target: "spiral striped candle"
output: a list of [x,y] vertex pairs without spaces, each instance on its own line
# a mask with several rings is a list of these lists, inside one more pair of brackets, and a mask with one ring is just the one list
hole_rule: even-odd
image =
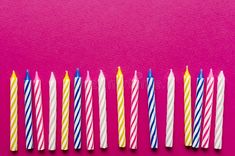
[[102,148],[104,149],[108,147],[107,140],[107,120],[106,103],[106,88],[105,77],[101,69],[100,72],[98,80],[98,84],[99,100],[99,113],[100,119],[99,123],[100,127],[100,148]]
[[139,80],[137,75],[137,71],[135,71],[134,76],[132,80],[131,93],[131,115],[130,119],[131,117],[130,124],[130,148],[133,149],[137,149],[137,136],[138,120],[138,104],[139,88]]
[[155,96],[154,77],[153,79],[151,68],[148,73],[147,82],[148,101],[148,108],[149,120],[150,136],[150,141],[151,147],[152,149],[156,149],[158,148],[158,144],[157,129],[156,112],[156,107]]
[[193,136],[192,147],[195,148],[199,148],[200,140],[201,123],[202,117],[202,105],[203,101],[204,87],[204,81],[203,72],[201,68],[200,73],[197,79],[197,83],[196,98],[194,119]]
[[202,142],[201,147],[204,148],[208,148],[209,146],[210,133],[211,125],[212,110],[213,102],[214,85],[214,77],[212,71],[212,69],[210,69],[210,72],[208,77],[207,78],[206,98],[205,105],[204,118],[203,127],[202,138]]
[[63,91],[62,108],[62,123],[61,136],[62,134],[61,139],[61,150],[68,150],[68,141],[69,125],[69,112],[70,96],[70,79],[68,73],[68,71],[66,71],[65,76],[63,80]]
[[32,114],[32,89],[30,76],[28,70],[26,71],[26,75],[24,83],[24,96],[25,112],[25,128],[26,144],[26,149],[28,150],[33,149],[33,131]]
[[118,121],[118,128],[119,142],[119,146],[120,148],[124,148],[126,146],[126,142],[125,127],[125,116],[124,99],[124,90],[123,79],[123,75],[120,67],[118,67],[118,69],[116,77],[117,93],[117,101]]
[[34,86],[34,94],[35,100],[36,116],[36,124],[37,134],[37,138],[38,150],[40,151],[45,149],[45,145],[44,130],[43,116],[42,103],[42,96],[41,85],[41,81],[38,75],[38,72],[35,73]]
[[13,151],[17,151],[18,149],[18,81],[17,77],[15,73],[15,71],[13,71],[10,80],[10,150]]
[[184,76],[184,124],[185,140],[185,146],[191,146],[192,144],[192,125],[191,108],[191,78],[190,74],[188,70],[188,66],[186,66],[186,70]]
[[94,138],[93,121],[93,105],[92,107],[93,103],[92,90],[92,82],[90,78],[89,71],[87,71],[87,76],[85,82],[85,104],[86,120],[86,129],[87,145],[87,150],[94,150]]
[[171,69],[168,77],[168,81],[167,94],[167,118],[166,123],[166,139],[165,146],[168,147],[173,147],[173,137],[174,121],[174,107],[175,91],[175,78],[172,69]]
[[214,148],[220,150],[218,149],[222,149],[222,143],[223,125],[223,121],[224,105],[224,101],[225,83],[225,78],[223,72],[224,71],[221,71],[218,77],[217,86],[217,98],[216,111],[215,128],[215,133],[214,144]]
[[51,72],[51,74],[49,82],[49,108],[50,112],[49,117],[49,144],[48,149],[52,151],[55,150],[56,150],[56,128],[57,112],[57,93],[56,80],[53,72]]
[[81,149],[81,78],[79,70],[77,69],[75,74],[74,83],[74,149]]

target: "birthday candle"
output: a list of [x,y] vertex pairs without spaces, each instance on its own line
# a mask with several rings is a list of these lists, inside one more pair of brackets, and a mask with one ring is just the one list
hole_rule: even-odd
[[103,73],[101,69],[100,72],[98,80],[98,84],[99,98],[99,109],[100,123],[99,121],[100,127],[100,148],[106,148],[108,147],[107,142],[107,119],[106,115],[107,117],[106,106],[106,89],[105,78]]
[[87,71],[87,76],[85,82],[85,103],[86,107],[85,105],[86,110],[85,108],[86,116],[86,129],[87,145],[87,150],[94,150],[94,138],[93,121],[93,108],[92,103],[93,105],[92,88],[92,82],[90,78],[89,71]]
[[16,77],[15,71],[13,71],[10,80],[10,150],[13,151],[17,151],[18,149],[18,83],[17,85],[18,81],[17,76]]
[[214,75],[213,77],[212,69],[210,69],[210,72],[208,77],[207,78],[206,98],[205,105],[204,118],[203,129],[202,138],[202,142],[201,147],[204,148],[208,148],[209,146],[210,133],[211,125],[212,108],[213,104],[213,100],[214,86]]
[[192,125],[191,108],[191,78],[190,74],[188,70],[188,66],[186,66],[186,70],[184,76],[184,123],[185,139],[185,146],[191,146],[192,144]]
[[167,121],[166,128],[166,142],[165,146],[168,147],[172,147],[173,145],[173,135],[174,119],[174,106],[175,90],[175,79],[172,69],[171,69],[168,77],[168,81],[167,96],[167,119],[166,123]]
[[41,85],[41,81],[38,75],[38,74],[37,70],[35,74],[34,85],[34,94],[35,100],[36,116],[36,124],[37,134],[37,138],[38,150],[40,151],[45,149],[45,145],[44,132],[43,115],[42,104],[42,96]]
[[61,150],[68,150],[68,139],[69,123],[69,111],[70,95],[70,79],[68,73],[68,71],[66,71],[65,76],[63,80],[63,97],[62,102],[63,100],[62,105],[62,126],[61,135],[62,133],[61,140]]
[[158,147],[158,142],[157,131],[156,114],[156,106],[155,97],[155,93],[154,88],[155,90],[154,83],[154,77],[153,79],[151,68],[148,73],[147,81],[148,101],[148,108],[149,120],[150,136],[150,140],[151,148],[153,149],[157,149]]
[[48,149],[51,150],[51,151],[56,149],[56,127],[57,109],[57,94],[56,80],[53,72],[51,72],[51,74],[49,82],[49,99],[50,97],[49,106],[50,111],[49,124],[49,144]]
[[224,105],[224,101],[225,83],[225,78],[223,72],[224,71],[221,71],[218,77],[217,86],[217,97],[216,112],[215,129],[214,147],[216,149],[222,149],[222,143],[223,125],[223,119]]
[[74,83],[74,149],[81,149],[81,78],[79,70],[77,69],[75,74]]
[[131,99],[131,113],[130,130],[130,148],[133,149],[137,149],[137,131],[138,125],[137,127],[138,123],[138,104],[139,88],[139,82],[137,74],[137,71],[135,71],[134,76],[132,80]]
[[201,68],[200,73],[197,79],[197,85],[196,98],[194,119],[193,137],[192,147],[195,148],[199,148],[200,140],[201,123],[202,117],[202,106],[204,90],[204,79],[202,70]]
[[117,93],[117,99],[118,107],[117,105],[118,113],[118,128],[119,142],[119,146],[120,148],[124,148],[126,145],[125,127],[125,117],[124,100],[124,92],[123,79],[123,75],[120,67],[118,67],[118,69],[116,77]]
[[25,111],[25,128],[26,144],[26,149],[31,150],[29,149],[33,149],[33,132],[32,115],[32,90],[31,81],[28,69],[26,72],[26,75],[24,83],[24,95]]

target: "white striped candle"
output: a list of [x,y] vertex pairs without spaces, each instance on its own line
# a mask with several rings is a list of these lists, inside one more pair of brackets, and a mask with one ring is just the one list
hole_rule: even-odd
[[50,151],[56,150],[56,128],[57,112],[57,93],[56,80],[53,72],[51,72],[51,74],[49,82],[49,111],[50,109],[49,118],[49,143],[48,150],[52,150]]
[[100,135],[100,148],[102,148],[104,149],[108,147],[107,140],[107,120],[106,103],[106,88],[105,77],[101,69],[100,72],[98,80],[98,85],[99,101],[99,115]]
[[173,138],[174,122],[174,107],[175,91],[175,78],[172,69],[171,69],[168,77],[167,98],[167,109],[166,126],[166,138],[165,146],[170,148],[173,147]]
[[225,78],[223,72],[224,71],[221,71],[218,77],[217,86],[217,94],[216,107],[216,111],[215,128],[215,133],[214,144],[214,148],[219,150],[222,149],[222,143],[223,125],[223,121],[224,107],[224,103],[225,85]]

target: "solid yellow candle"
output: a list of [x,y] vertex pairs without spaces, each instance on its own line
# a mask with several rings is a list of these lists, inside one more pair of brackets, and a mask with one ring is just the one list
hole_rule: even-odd
[[18,149],[18,144],[17,146],[18,138],[18,105],[18,96],[17,94],[18,90],[17,77],[14,71],[13,72],[10,79],[10,150],[13,151],[17,151]]
[[190,74],[188,70],[188,66],[186,66],[186,70],[184,76],[184,124],[185,140],[185,146],[191,146],[192,144],[192,125],[191,108],[191,78]]
[[70,79],[68,73],[68,71],[67,70],[64,78],[63,81],[63,95],[62,112],[62,129],[61,136],[62,134],[61,141],[61,150],[68,150],[68,139],[69,123],[69,107],[70,99],[69,101],[70,97]]
[[124,92],[123,79],[123,75],[120,67],[118,67],[118,71],[116,77],[117,93],[118,115],[118,127],[119,143],[119,147],[124,148],[126,145],[125,127],[125,118],[124,101]]

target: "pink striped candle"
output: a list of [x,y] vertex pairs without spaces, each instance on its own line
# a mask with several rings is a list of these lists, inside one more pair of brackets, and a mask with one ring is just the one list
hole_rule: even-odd
[[138,103],[139,87],[139,81],[137,76],[137,72],[136,70],[134,76],[132,80],[131,98],[131,114],[130,131],[130,148],[133,149],[137,149],[137,132],[138,116]]
[[92,102],[93,104],[92,91],[92,82],[90,78],[89,71],[87,71],[87,76],[85,82],[85,105],[86,121],[86,129],[87,145],[87,150],[94,150],[94,138],[93,121],[93,109]]
[[36,72],[34,82],[34,94],[35,100],[36,116],[36,124],[37,134],[37,138],[38,150],[40,151],[45,149],[45,145],[44,132],[43,115],[42,104],[42,96],[41,85],[41,81],[38,75],[38,72]]
[[208,148],[209,146],[210,133],[211,125],[211,119],[212,113],[213,101],[214,85],[214,78],[213,73],[211,68],[210,71],[208,78],[207,76],[207,80],[206,97],[205,105],[204,116],[203,130],[202,137],[202,142],[201,147],[204,148]]

